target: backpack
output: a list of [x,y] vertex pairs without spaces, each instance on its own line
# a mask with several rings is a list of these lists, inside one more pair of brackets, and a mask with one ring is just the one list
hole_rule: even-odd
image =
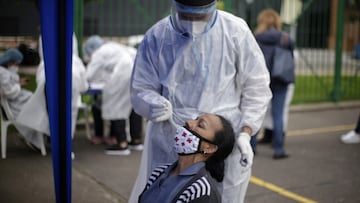
[[282,33],[281,36],[280,43],[275,47],[273,57],[273,65],[270,75],[271,73],[271,80],[278,81],[279,81],[286,84],[293,83],[294,83],[295,79],[295,63],[293,54],[291,50],[287,48],[289,44],[289,37],[287,33]]

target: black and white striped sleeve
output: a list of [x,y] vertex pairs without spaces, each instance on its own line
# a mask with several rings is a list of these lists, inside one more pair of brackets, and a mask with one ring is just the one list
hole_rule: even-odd
[[151,174],[149,178],[145,187],[145,191],[146,190],[158,179],[171,164],[164,164],[166,165],[159,166],[154,169]]
[[211,186],[209,182],[205,176],[202,176],[186,188],[183,192],[178,198],[176,202],[177,203],[187,203],[192,202],[192,203],[196,202],[200,203],[201,202],[209,202],[210,197],[212,192],[211,190]]

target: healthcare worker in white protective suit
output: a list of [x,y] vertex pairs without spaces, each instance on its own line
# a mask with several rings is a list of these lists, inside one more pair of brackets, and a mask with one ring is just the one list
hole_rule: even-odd
[[[26,84],[27,78],[20,78],[18,74],[18,67],[22,60],[23,56],[21,52],[14,48],[12,48],[5,51],[3,55],[0,58],[0,92],[1,96],[8,100],[9,107],[15,119],[17,119],[21,110],[23,109],[25,105],[33,95],[33,93],[21,87]],[[27,143],[32,145],[40,149],[42,144],[42,134],[38,132],[19,123],[15,123],[16,128],[23,137]],[[35,113],[30,116],[34,117]]]
[[261,51],[245,21],[227,12],[216,10],[217,0],[173,0],[172,15],[161,20],[148,30],[138,50],[132,77],[131,90],[131,99],[135,111],[150,120],[146,131],[144,151],[142,155],[140,170],[134,187],[129,202],[136,202],[139,194],[143,190],[150,171],[159,164],[176,161],[176,154],[172,147],[174,129],[180,125],[184,125],[185,120],[194,118],[204,113],[211,113],[220,114],[231,121],[236,135],[237,144],[232,153],[225,162],[225,177],[219,188],[224,203],[235,202],[243,202],[249,181],[253,159],[253,154],[250,143],[250,136],[258,131],[263,119],[271,94],[269,87],[269,74]]
[[[135,48],[126,46],[115,42],[104,42],[100,36],[95,35],[90,37],[85,44],[84,49],[85,56],[90,59],[86,71],[86,77],[90,84],[90,89],[95,84],[102,84],[102,91],[101,95],[95,95],[95,101],[92,110],[94,120],[95,134],[90,141],[94,144],[98,144],[105,142],[111,146],[105,149],[105,153],[109,155],[130,155],[130,149],[139,150],[143,149],[141,137],[142,129],[142,117],[133,111],[130,99],[130,79],[136,52]],[[104,135],[104,119],[110,121],[110,134],[106,138]],[[126,120],[129,119],[129,127],[131,142],[128,143],[126,129]]]
[[[50,132],[46,100],[45,84],[46,82],[43,56],[42,51],[42,46],[39,46],[39,55],[41,56],[41,60],[37,70],[36,77],[37,86],[34,94],[32,98],[24,106],[17,121],[23,124],[46,134],[50,136]],[[71,102],[72,118],[72,138],[74,137],[75,129],[77,120],[79,104],[81,100],[81,93],[86,91],[88,88],[88,84],[86,80],[85,73],[85,67],[78,55],[77,46],[77,41],[75,35],[73,35],[73,43],[72,66],[72,98]],[[32,119],[35,113],[36,111],[36,119]]]

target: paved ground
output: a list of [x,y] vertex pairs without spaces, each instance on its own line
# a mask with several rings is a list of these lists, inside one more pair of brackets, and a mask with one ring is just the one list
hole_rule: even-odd
[[[308,107],[300,106],[293,107],[289,117],[289,131],[286,140],[286,150],[291,155],[289,159],[273,161],[272,157],[273,152],[270,146],[258,146],[258,152],[254,160],[253,175],[248,190],[245,202],[253,203],[322,202],[351,203],[360,202],[360,144],[354,145],[341,144],[339,140],[340,135],[354,127],[357,118],[360,112],[360,102],[335,105],[329,104]],[[72,186],[72,202],[79,203],[119,203],[126,202],[137,174],[141,153],[137,151],[126,157],[110,156],[104,155],[103,150],[106,146],[94,146],[89,143],[83,131],[79,129],[72,145],[77,158],[73,161]],[[14,135],[10,135],[8,141],[7,159],[0,160],[0,203],[20,203],[32,201],[42,203],[55,202],[52,171],[51,153],[49,149],[46,158],[30,150]]]

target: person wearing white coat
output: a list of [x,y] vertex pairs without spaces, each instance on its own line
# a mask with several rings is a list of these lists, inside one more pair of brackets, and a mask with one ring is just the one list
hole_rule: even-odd
[[250,177],[253,160],[253,154],[250,143],[250,136],[256,133],[260,126],[272,95],[269,86],[270,79],[263,55],[251,31],[244,20],[229,13],[215,9],[217,5],[217,0],[173,0],[172,14],[158,22],[147,31],[137,53],[131,81],[131,99],[135,111],[150,120],[147,126],[144,145],[139,172],[129,200],[130,203],[136,202],[152,169],[161,163],[173,162],[178,157],[172,147],[173,138],[169,135],[173,135],[177,126],[182,126],[187,119],[193,119],[198,115],[205,113],[213,113],[221,115],[231,121],[236,135],[236,146],[225,162],[225,174],[223,182],[217,186],[223,198],[222,203],[236,203],[244,201],[245,196]]
[[[24,107],[27,102],[31,99],[33,93],[21,87],[26,84],[26,78],[20,78],[17,72],[18,70],[18,65],[22,62],[23,56],[20,51],[14,48],[10,49],[6,50],[0,58],[0,92],[1,96],[7,99],[10,109],[16,120],[19,116],[20,112]],[[34,146],[40,149],[42,143],[41,134],[33,129],[16,122],[14,125],[21,135],[25,140],[27,144],[32,144],[29,146]]]
[[[99,144],[105,142],[110,145],[104,152],[109,155],[130,155],[130,149],[142,150],[141,138],[142,128],[142,117],[137,114],[132,110],[132,106],[130,100],[130,80],[136,49],[114,42],[108,42],[104,43],[100,36],[95,35],[90,37],[85,44],[84,49],[85,56],[91,59],[87,65],[86,75],[91,87],[95,84],[102,84],[103,86],[101,95],[96,95],[94,104],[92,109],[95,125],[95,136],[92,137],[91,142],[94,144]],[[104,133],[103,120],[110,120],[110,135],[105,138],[103,134]],[[128,144],[126,130],[126,120],[129,119],[131,141]]]
[[[42,56],[41,61],[37,69],[36,78],[37,86],[33,96],[31,98],[24,106],[19,115],[17,121],[22,124],[37,130],[51,137],[50,132],[48,116],[46,100],[45,86],[46,80],[45,75],[44,62]],[[85,67],[81,60],[77,54],[77,45],[73,45],[72,66],[72,98],[71,102],[72,118],[72,139],[74,136],[77,119],[79,103],[81,100],[81,93],[86,91],[88,89],[88,85],[85,74]],[[33,119],[33,116],[36,111],[37,119]],[[43,50],[40,47],[40,57]]]

